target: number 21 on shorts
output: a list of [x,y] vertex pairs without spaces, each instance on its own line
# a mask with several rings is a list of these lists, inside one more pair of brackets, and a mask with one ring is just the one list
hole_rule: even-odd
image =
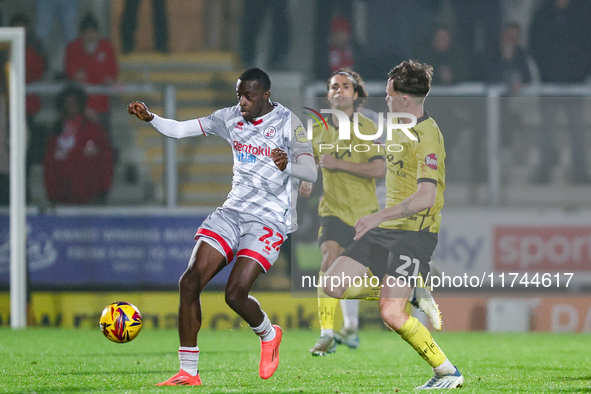
[[412,275],[413,277],[417,277],[419,272],[420,261],[418,259],[403,255],[398,256],[404,263],[397,268],[396,271],[399,274],[405,276],[409,276],[409,271],[407,270],[411,264],[414,264],[414,270]]

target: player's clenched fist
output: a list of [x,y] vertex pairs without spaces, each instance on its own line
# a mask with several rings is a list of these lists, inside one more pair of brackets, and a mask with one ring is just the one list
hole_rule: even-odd
[[154,116],[148,109],[146,105],[142,102],[134,101],[127,106],[128,113],[136,116],[141,120],[148,122],[152,120]]
[[311,194],[313,188],[313,184],[312,182],[302,181],[300,185],[299,192],[299,196],[304,197],[309,197]]
[[271,151],[271,158],[272,158],[274,162],[281,171],[284,171],[287,166],[288,162],[288,160],[286,152],[279,148],[276,148]]

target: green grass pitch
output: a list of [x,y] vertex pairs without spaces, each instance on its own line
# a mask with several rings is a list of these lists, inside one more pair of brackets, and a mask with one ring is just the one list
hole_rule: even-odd
[[[169,330],[145,330],[131,344],[110,343],[99,330],[31,329],[14,331],[4,327],[0,331],[0,393],[66,393],[70,392],[167,393],[177,392],[230,393],[373,393],[414,392],[413,388],[431,378],[431,369],[411,348],[394,333],[375,329],[361,331],[361,347],[354,351],[340,346],[335,354],[324,357],[311,357],[308,350],[313,344],[317,333],[312,331],[286,331],[281,348],[281,363],[275,375],[265,382],[258,377],[259,341],[250,330],[228,331],[203,330],[200,334],[200,372],[204,387],[153,387],[154,383],[167,379],[178,371],[177,332]],[[588,351],[589,336],[584,334],[499,334],[477,333],[435,333],[434,337],[451,360],[459,367],[466,380],[460,393],[574,393],[591,392],[591,357]]]

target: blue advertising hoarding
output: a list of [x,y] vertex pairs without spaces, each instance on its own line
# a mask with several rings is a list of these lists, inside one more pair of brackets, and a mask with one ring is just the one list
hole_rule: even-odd
[[[206,217],[205,215],[184,216],[172,215],[140,216],[116,215],[51,215],[39,214],[27,216],[28,238],[29,280],[32,287],[64,289],[70,288],[111,289],[123,286],[138,289],[163,288],[176,288],[180,276],[185,269],[195,243],[194,238],[196,231]],[[8,287],[10,281],[9,219],[7,215],[0,215],[0,286]],[[212,280],[212,285],[225,284],[230,271],[225,269]]]

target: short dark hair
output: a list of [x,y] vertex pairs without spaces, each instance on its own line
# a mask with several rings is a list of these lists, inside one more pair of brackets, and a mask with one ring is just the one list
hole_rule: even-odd
[[79,33],[81,33],[85,31],[90,28],[92,28],[99,31],[99,27],[97,19],[90,13],[87,13],[83,18],[80,23],[79,28]]
[[266,72],[259,68],[250,68],[245,71],[240,75],[239,79],[242,81],[257,81],[262,88],[266,91],[269,91],[271,87],[271,80]]
[[368,95],[365,89],[365,84],[363,79],[360,74],[347,68],[341,68],[336,70],[327,81],[327,89],[331,88],[330,87],[330,82],[333,77],[337,75],[343,75],[347,77],[352,80],[353,84],[354,92],[358,93],[358,97],[354,103],[354,110],[363,105],[363,104]]
[[61,114],[65,106],[66,98],[70,96],[75,96],[79,107],[80,112],[82,112],[86,106],[87,99],[87,95],[84,89],[80,85],[75,83],[71,83],[66,86],[56,97],[55,102],[56,108]]
[[419,97],[425,97],[430,91],[433,72],[433,67],[427,64],[412,60],[402,62],[388,72],[388,80],[393,80],[393,89],[394,91]]

